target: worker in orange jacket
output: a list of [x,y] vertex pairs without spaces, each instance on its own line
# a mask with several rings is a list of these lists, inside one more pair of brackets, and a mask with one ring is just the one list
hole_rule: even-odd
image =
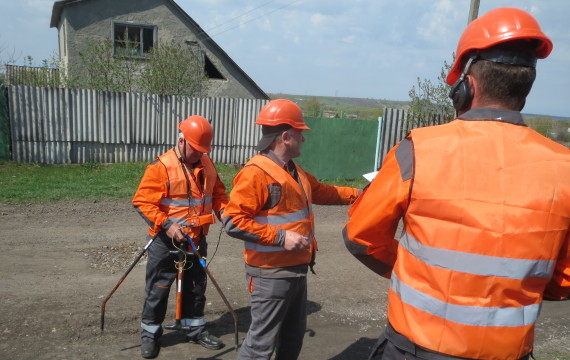
[[[348,250],[373,271],[390,280],[388,299],[388,323],[369,359],[528,359],[533,349],[534,329],[543,298],[557,300],[570,296],[570,150],[527,127],[520,113],[535,78],[535,60],[547,57],[552,49],[552,43],[529,13],[513,8],[497,8],[470,23],[459,40],[455,61],[447,77],[447,83],[452,85],[450,95],[459,116],[449,124],[415,129],[389,152],[378,174],[349,211],[349,219],[343,233]],[[393,238],[402,219],[403,231],[399,241]]]
[[[220,218],[220,214],[227,201],[226,191],[211,160],[206,153],[211,152],[212,127],[204,117],[194,115],[186,119],[179,124],[180,135],[176,146],[161,155],[148,165],[132,201],[133,205],[149,226],[148,237],[157,236],[148,249],[145,298],[141,322],[141,355],[145,358],[155,358],[159,351],[159,339],[163,332],[162,323],[165,317],[170,287],[177,276],[175,261],[179,259],[168,251],[178,249],[187,234],[199,248],[200,255],[207,256],[207,246],[206,237],[210,224],[214,222],[213,212]],[[183,294],[181,326],[189,329],[186,334],[189,341],[197,343],[209,349],[217,350],[224,346],[221,340],[208,332],[204,318],[205,294],[207,283],[206,273],[196,256],[187,259],[182,287]]]
[[276,350],[275,360],[297,359],[301,349],[306,326],[307,283],[306,276],[308,268],[313,266],[317,244],[315,237],[312,204],[350,204],[357,198],[358,189],[328,185],[321,183],[292,160],[301,155],[301,147],[304,140],[302,130],[310,130],[304,121],[301,109],[290,100],[278,99],[266,104],[260,111],[256,124],[262,125],[262,137],[257,146],[259,154],[250,159],[234,180],[229,202],[224,210],[223,221],[227,234],[245,241],[244,255],[248,288],[251,296],[251,324],[237,359],[269,359]]

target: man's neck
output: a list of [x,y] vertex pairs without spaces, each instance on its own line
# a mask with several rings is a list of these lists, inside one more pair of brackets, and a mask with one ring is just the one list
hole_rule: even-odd
[[175,153],[180,162],[187,166],[187,167],[191,169],[195,167],[195,165],[200,161],[196,161],[198,162],[192,164],[188,162],[186,158],[182,155],[182,152],[177,145],[174,147]]
[[269,149],[262,154],[266,155],[268,157],[280,166],[283,167],[288,163],[288,159],[286,162],[283,157],[279,156],[278,155],[274,150],[270,149]]
[[283,164],[283,165],[288,163],[291,159],[287,154],[285,149],[284,148],[276,147],[275,149],[271,150],[276,158],[278,158]]

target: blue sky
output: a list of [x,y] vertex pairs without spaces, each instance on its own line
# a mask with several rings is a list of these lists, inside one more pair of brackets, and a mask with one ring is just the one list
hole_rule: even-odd
[[[470,0],[361,0],[341,1],[319,0],[176,0],[179,4],[228,54],[265,92],[325,96],[357,97],[409,101],[408,93],[418,78],[436,81],[444,62],[450,62],[458,40],[467,23]],[[480,15],[494,8],[506,6],[517,7],[530,12],[537,18],[543,30],[553,41],[554,49],[550,57],[538,63],[536,81],[523,112],[557,116],[570,117],[570,34],[567,23],[570,12],[570,0],[480,0]],[[21,64],[27,55],[32,56],[37,64],[57,53],[57,29],[49,27],[53,0],[18,0],[4,1],[0,15],[0,60],[14,58]]]

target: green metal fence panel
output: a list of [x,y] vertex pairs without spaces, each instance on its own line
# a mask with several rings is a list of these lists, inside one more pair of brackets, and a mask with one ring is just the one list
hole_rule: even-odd
[[10,160],[10,133],[8,111],[8,104],[5,89],[4,82],[0,79],[0,160]]
[[304,120],[311,129],[303,131],[305,140],[300,158],[294,159],[307,171],[319,179],[358,179],[364,174],[375,170],[375,156],[378,125],[378,121],[330,118],[314,118],[308,117]]

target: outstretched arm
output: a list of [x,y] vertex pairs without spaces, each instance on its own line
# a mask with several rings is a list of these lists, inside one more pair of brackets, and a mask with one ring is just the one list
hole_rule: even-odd
[[344,241],[347,248],[356,258],[373,271],[382,276],[389,278],[396,259],[398,243],[394,237],[400,220],[406,211],[412,182],[413,158],[411,142],[406,139],[394,147],[388,154],[381,169],[371,183],[358,198],[349,210],[349,220],[343,230]]

